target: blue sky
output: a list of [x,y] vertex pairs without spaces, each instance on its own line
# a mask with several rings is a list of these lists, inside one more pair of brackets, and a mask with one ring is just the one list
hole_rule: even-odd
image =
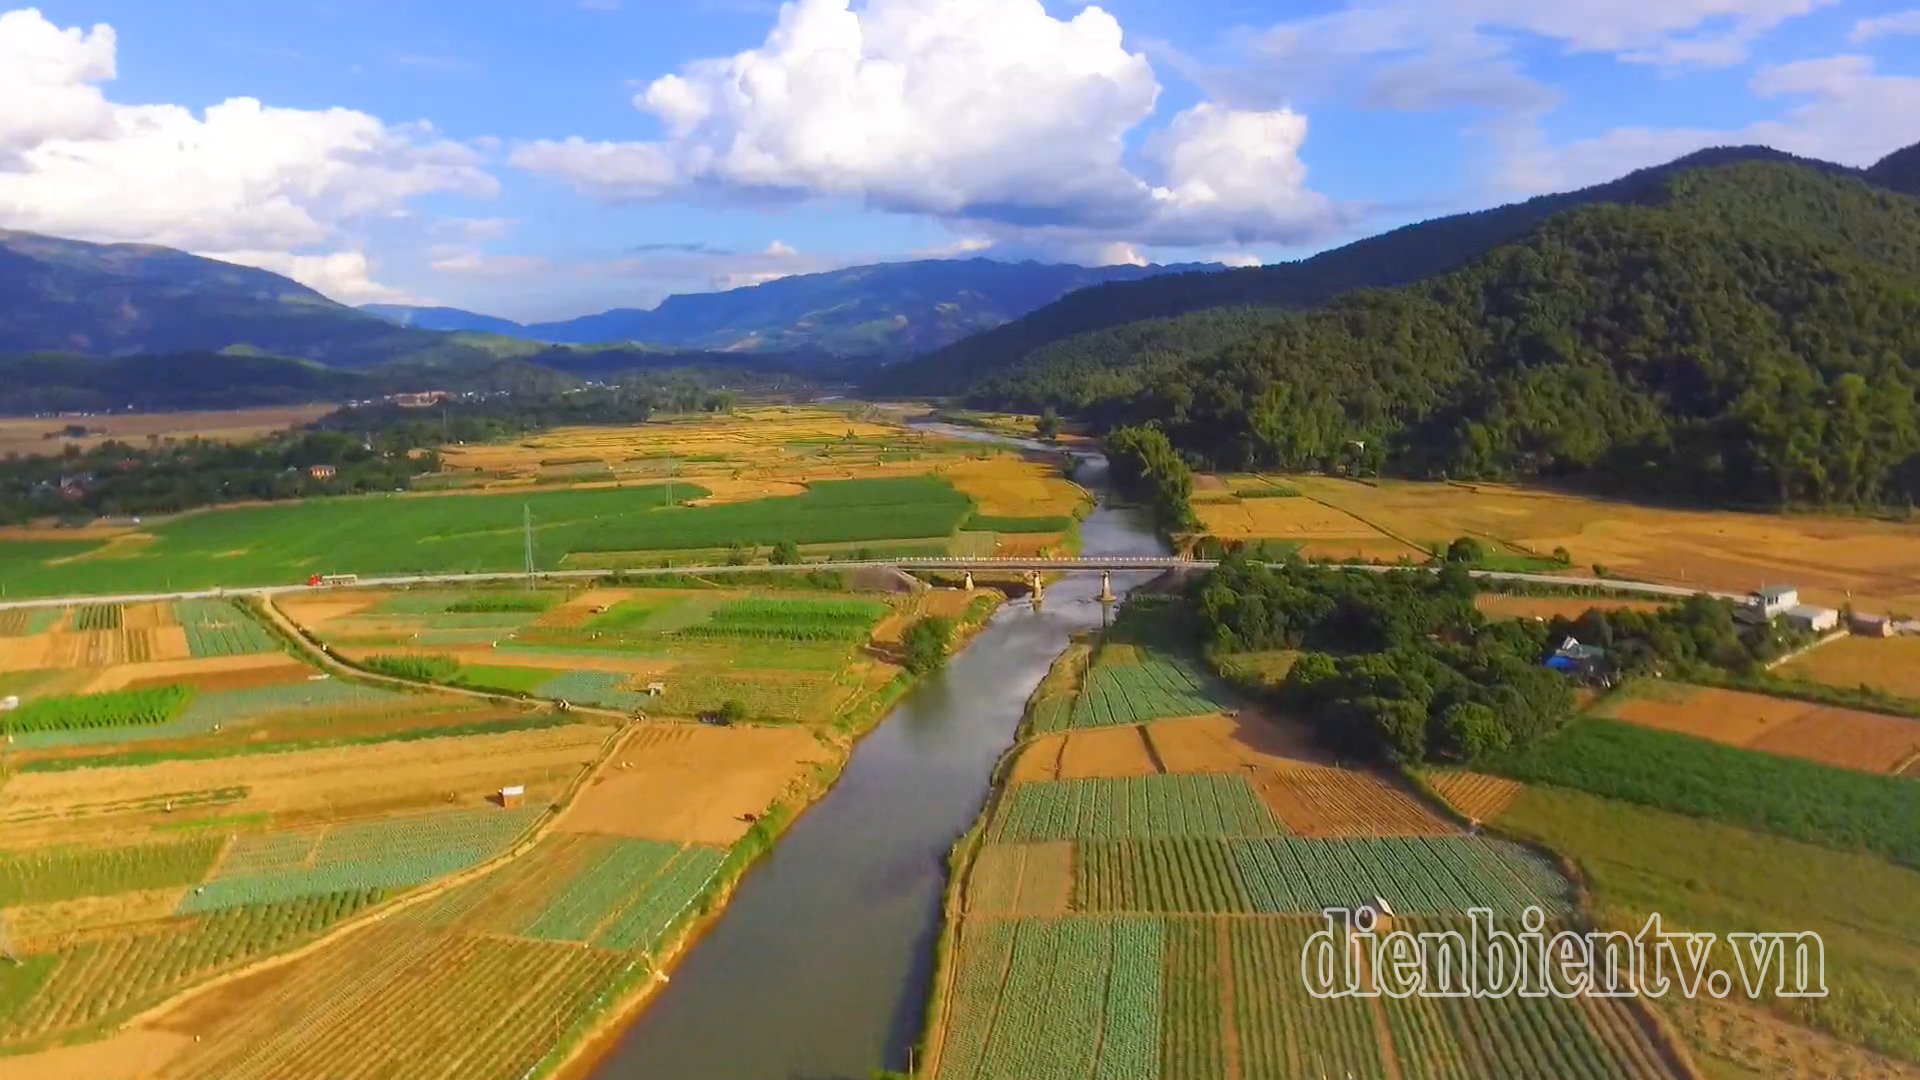
[[965,254],[1082,261],[1284,260],[1416,219],[1591,183],[1707,145],[1752,141],[1859,166],[1920,137],[1920,8],[1911,0],[1884,3],[1811,0],[1498,0],[1317,2],[1110,0],[1095,7],[1046,0],[540,0],[43,0],[32,9],[0,3],[0,225],[91,239],[161,243],[290,273],[340,299],[441,302],[519,318],[553,318],[866,261]]

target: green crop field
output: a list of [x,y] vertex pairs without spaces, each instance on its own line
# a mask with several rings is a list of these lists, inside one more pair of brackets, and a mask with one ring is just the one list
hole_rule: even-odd
[[1525,754],[1501,764],[1496,770],[1529,782],[1567,787],[1847,851],[1872,852],[1920,868],[1920,785],[1909,778],[1876,775],[1722,745],[1702,739],[1604,719],[1586,717]]
[[23,904],[40,903],[188,885],[200,880],[218,858],[222,841],[216,838],[198,838],[190,840],[101,848],[57,847],[26,854],[0,853],[0,908]]
[[1136,663],[1096,665],[1075,703],[1071,716],[1074,728],[1133,724],[1154,719],[1217,712],[1228,706],[1209,692],[1206,678],[1186,664],[1154,656]]
[[678,630],[678,635],[699,638],[765,639],[803,642],[814,641],[860,642],[868,639],[874,626],[892,610],[885,601],[858,599],[779,598],[775,599],[744,599],[727,602],[712,610],[705,620]]
[[164,724],[178,717],[194,694],[190,687],[174,685],[144,690],[113,691],[99,694],[43,697],[30,700],[0,719],[0,730],[10,735],[28,735],[41,733],[108,730]]
[[454,811],[300,831],[313,836],[312,846],[298,862],[290,860],[299,843],[271,833],[242,838],[218,873],[184,898],[179,911],[188,914],[350,890],[408,888],[477,864],[502,851],[544,812],[530,807],[522,810]]
[[463,665],[452,678],[452,682],[465,686],[508,693],[537,693],[540,687],[555,678],[551,669],[518,667],[499,665]]
[[1530,904],[1561,915],[1573,909],[1572,889],[1547,860],[1513,844],[1472,837],[1337,839],[1086,841],[1077,846],[1074,882],[1074,910],[1143,913],[1314,913],[1329,907],[1352,908],[1377,896],[1385,898],[1400,914],[1464,914],[1474,908],[1489,908],[1499,917],[1516,917]]
[[1075,519],[1069,516],[1016,517],[975,514],[967,522],[964,528],[974,531],[1014,534],[1039,534],[1065,532],[1073,527]]
[[925,476],[816,482],[805,494],[681,510],[661,515],[630,515],[605,522],[570,545],[568,550],[581,553],[725,548],[735,545],[770,546],[783,540],[811,544],[923,539],[950,536],[971,511],[972,501],[941,479]]
[[601,926],[639,898],[647,883],[660,874],[681,850],[676,844],[638,840],[617,840],[609,843],[598,859],[586,866],[563,886],[545,909],[520,931],[525,936],[544,940],[585,942],[591,940]]
[[1285,830],[1242,775],[1167,775],[1124,779],[1087,779],[1018,784],[1010,789],[993,823],[992,836],[1002,842],[1078,839],[1135,839],[1283,835]]
[[29,956],[26,974],[34,982],[30,993],[10,992],[9,982],[20,979],[0,963],[0,1045],[82,1030],[150,1006],[192,982],[251,959],[276,953],[310,938],[380,899],[378,890],[354,891],[307,897],[283,903],[241,907],[202,916],[149,924],[133,932],[91,938],[53,952]]
[[626,688],[630,676],[616,672],[578,670],[555,676],[549,671],[534,693],[539,696],[567,702],[628,711],[641,709],[653,701],[645,693]]
[[1568,790],[1530,787],[1501,819],[1501,825],[1548,844],[1577,862],[1596,897],[1600,922],[1637,931],[1649,913],[1659,911],[1668,925],[1699,931],[1813,931],[1822,935],[1830,996],[1781,1003],[1802,1022],[1909,1062],[1920,1062],[1920,873],[1869,855],[1838,852],[1810,844]]
[[1150,921],[1064,919],[987,922],[968,929],[961,948],[938,1080],[1041,1080],[1091,1076],[1101,1080],[1138,1080],[1155,1076],[1160,1056],[1158,1007],[1162,992],[1163,927]]
[[725,860],[726,852],[721,848],[691,845],[681,849],[659,873],[648,882],[646,889],[617,910],[593,938],[592,944],[601,948],[652,952],[692,911],[695,904],[706,892]]
[[[64,617],[64,609],[57,607],[41,607],[43,608],[11,609],[0,612],[0,637],[16,637],[36,635],[48,631]],[[10,549],[0,545],[0,555]]]
[[223,599],[178,600],[173,606],[176,619],[184,629],[192,656],[196,658],[254,654],[277,651],[281,644],[269,631],[232,601]]

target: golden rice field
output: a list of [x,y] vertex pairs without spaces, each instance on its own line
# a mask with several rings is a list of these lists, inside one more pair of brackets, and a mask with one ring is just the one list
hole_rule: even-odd
[[1776,674],[1848,689],[1865,686],[1908,698],[1920,699],[1920,635],[1883,639],[1848,637],[1823,645],[1776,669]]
[[1858,609],[1920,612],[1920,525],[1832,515],[1670,510],[1516,486],[1383,480],[1364,482],[1319,476],[1273,476],[1265,482],[1299,489],[1303,497],[1198,502],[1195,508],[1210,531],[1226,539],[1268,538],[1301,543],[1307,555],[1421,559],[1424,546],[1468,535],[1516,551],[1548,556],[1561,547],[1571,555],[1571,573],[1590,574],[1596,563],[1618,577],[1741,593],[1770,583],[1795,583],[1807,600],[1836,606],[1850,599]]
[[[110,440],[141,444],[151,439],[201,438],[232,442],[251,439],[315,420],[338,407],[327,404],[196,412],[130,413],[69,417],[0,418],[0,454],[57,455],[70,445],[88,449]],[[70,425],[84,427],[89,433],[80,438],[50,437]]]

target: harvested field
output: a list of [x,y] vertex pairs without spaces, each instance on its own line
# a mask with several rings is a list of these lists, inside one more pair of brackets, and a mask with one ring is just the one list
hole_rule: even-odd
[[1301,545],[1305,556],[1335,558],[1375,558],[1391,561],[1403,556],[1421,562],[1428,557],[1425,551],[1387,535],[1355,515],[1308,498],[1242,500],[1200,503],[1194,507],[1207,533],[1225,540],[1266,539]]
[[937,471],[958,489],[974,499],[984,516],[1033,517],[1074,516],[1087,504],[1088,498],[1082,489],[1059,475],[1058,469],[1046,463],[1003,454],[982,459],[972,458],[941,466]]
[[188,886],[183,884],[167,888],[122,892],[101,896],[89,896],[41,904],[19,905],[6,909],[7,928],[15,937],[14,945],[33,951],[55,948],[70,936],[102,928],[162,918],[173,914]]
[[746,815],[762,815],[776,798],[808,781],[815,767],[830,760],[830,753],[805,729],[744,727],[716,728],[690,724],[638,724],[606,765],[562,815],[557,826],[564,831],[698,843],[731,844],[751,827]]
[[189,1036],[142,1027],[134,1027],[123,1030],[102,1040],[73,1046],[63,1046],[7,1058],[10,1067],[35,1080],[157,1080],[170,1074],[169,1063],[193,1045]]
[[1888,639],[1848,637],[1823,645],[1776,669],[1776,674],[1848,689],[1864,686],[1907,698],[1920,699],[1920,636],[1907,635]]
[[1262,796],[1291,833],[1308,837],[1433,836],[1450,834],[1457,831],[1410,794],[1373,776],[1352,770],[1303,765],[1272,772],[1256,780]]
[[966,897],[967,915],[1014,917],[1055,917],[1067,914],[1074,882],[1075,851],[1071,841],[1027,844],[992,844],[984,846],[969,874]]
[[208,691],[274,684],[305,680],[314,670],[284,652],[247,655],[160,660],[115,666],[94,674],[87,685],[89,693],[172,683],[184,683]]
[[1160,761],[1169,773],[1227,772],[1250,768],[1259,769],[1289,768],[1304,763],[1328,763],[1332,762],[1304,727],[1283,719],[1272,719],[1252,711],[1243,711],[1234,716],[1217,715],[1155,722],[1145,729]]
[[1033,740],[1016,761],[1011,778],[1013,782],[1037,780],[1067,780],[1106,777],[1137,777],[1157,774],[1160,770],[1154,759],[1144,728],[1128,726],[1055,733]]
[[77,421],[89,430],[87,436],[78,439],[45,437],[63,428],[68,421],[44,418],[0,418],[0,453],[17,452],[23,455],[58,456],[69,444],[86,450],[110,440],[140,444],[150,437],[193,437],[228,442],[245,441],[310,422],[336,409],[336,405],[316,404],[215,411],[152,413],[117,412],[107,415],[89,416]]
[[1651,612],[1659,610],[1663,605],[1655,601],[1605,597],[1549,596],[1533,596],[1483,592],[1475,596],[1475,605],[1483,614],[1497,618],[1552,619],[1556,617],[1577,618],[1590,610]]
[[1920,758],[1920,720],[1828,707],[1817,707],[1789,724],[1770,730],[1747,745],[1751,749],[1874,773],[1899,774]]
[[[143,804],[185,792],[241,788],[246,795],[225,807],[229,813],[266,812],[281,816],[330,819],[345,815],[445,807],[451,794],[457,803],[473,806],[505,784],[526,784],[530,800],[555,795],[596,756],[609,734],[606,728],[577,725],[526,731],[203,760],[163,761],[148,765],[16,774],[0,792],[0,845],[24,844],[81,830],[107,836],[138,823],[157,823],[166,820],[158,805]],[[141,807],[124,813],[93,814],[77,820],[67,816],[99,800],[101,791],[113,791],[121,803]],[[21,823],[10,820],[19,812],[32,812],[35,818]]]
[[1920,721],[1749,693],[1670,684],[1607,706],[1603,714],[1638,725],[1698,737],[1725,744],[1867,772],[1896,773],[1920,755]]
[[[1863,610],[1920,610],[1920,530],[1912,525],[1853,517],[1671,510],[1493,483],[1466,485],[1389,480],[1361,483],[1324,476],[1274,478],[1393,535],[1424,543],[1471,535],[1542,555],[1565,547],[1578,571],[1600,563],[1619,576],[1691,587],[1746,592],[1758,583],[1783,580],[1797,583],[1807,601],[1837,607],[1849,599]],[[1299,504],[1303,499],[1258,500],[1262,503]]]
[[1432,771],[1428,776],[1428,781],[1435,791],[1460,813],[1470,818],[1484,822],[1496,821],[1524,792],[1524,785],[1508,779],[1470,771],[1449,769]]

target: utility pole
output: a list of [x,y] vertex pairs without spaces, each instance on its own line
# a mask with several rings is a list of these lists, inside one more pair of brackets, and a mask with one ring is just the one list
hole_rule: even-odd
[[531,523],[530,503],[523,503],[523,540],[525,569],[527,576],[527,587],[529,592],[534,591],[536,576],[535,556]]

